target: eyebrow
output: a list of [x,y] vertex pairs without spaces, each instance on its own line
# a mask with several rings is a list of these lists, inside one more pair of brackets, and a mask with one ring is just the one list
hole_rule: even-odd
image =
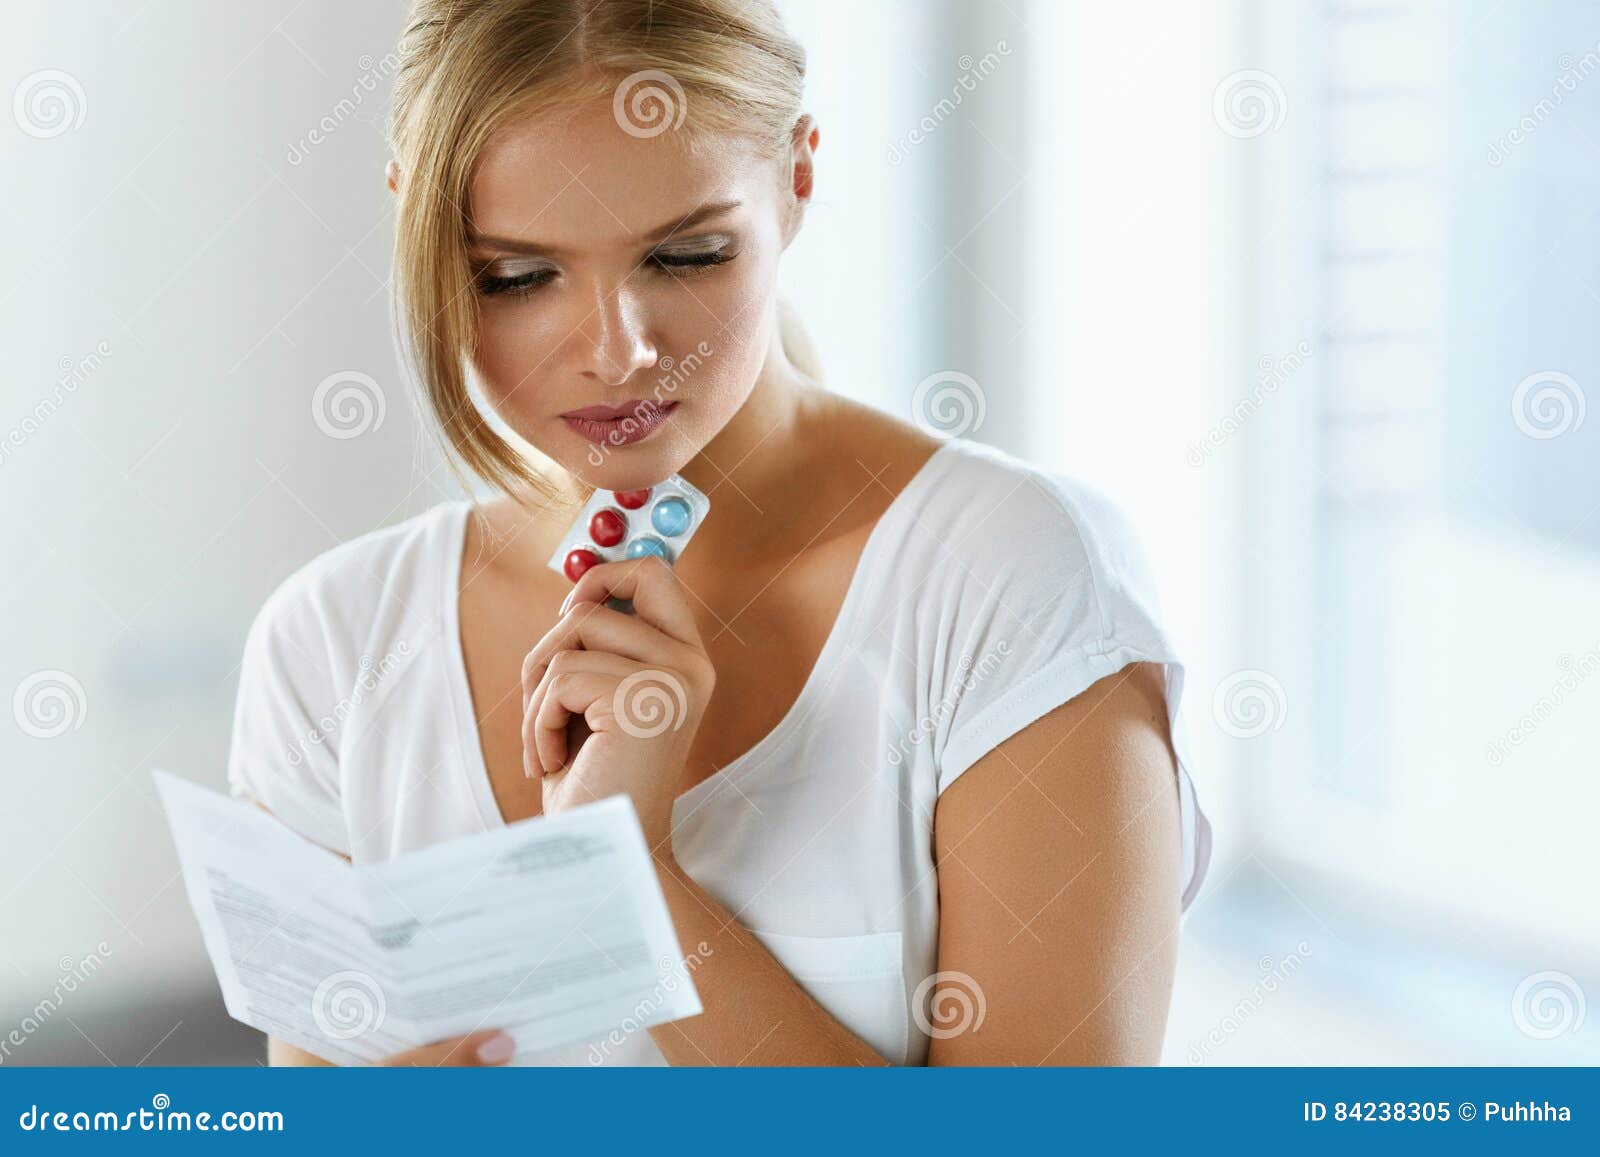
[[[646,243],[655,243],[681,231],[685,231],[708,219],[721,215],[739,207],[743,202],[736,199],[705,203],[677,221],[669,222],[647,232],[639,239]],[[468,242],[471,247],[482,250],[494,250],[513,253],[540,255],[563,252],[562,248],[532,241],[474,233],[469,233]]]

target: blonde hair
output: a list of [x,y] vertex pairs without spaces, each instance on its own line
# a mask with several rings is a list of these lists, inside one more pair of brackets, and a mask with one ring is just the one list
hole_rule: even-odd
[[[406,354],[449,451],[485,480],[514,496],[523,485],[552,498],[556,489],[488,422],[469,397],[465,362],[477,339],[478,298],[472,291],[466,239],[468,192],[476,158],[492,135],[514,117],[569,108],[600,97],[612,98],[619,117],[693,119],[687,141],[692,148],[701,135],[728,133],[754,139],[764,155],[788,157],[800,115],[806,62],[804,49],[788,35],[771,0],[415,0],[399,49],[389,138],[400,170],[395,241],[396,298]],[[790,303],[779,296],[778,329],[787,357],[806,376],[821,377],[816,355]]]

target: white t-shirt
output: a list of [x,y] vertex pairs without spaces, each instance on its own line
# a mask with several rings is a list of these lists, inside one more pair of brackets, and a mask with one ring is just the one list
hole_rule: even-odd
[[[937,970],[938,891],[931,849],[936,797],[983,755],[1043,714],[1133,661],[1161,662],[1179,762],[1182,907],[1186,912],[1206,873],[1212,840],[1187,769],[1178,709],[1184,673],[1160,621],[1146,565],[1127,524],[1096,492],[980,443],[955,438],[941,446],[890,505],[870,534],[834,625],[796,702],[771,733],[675,802],[673,847],[684,869],[735,915],[834,1017],[895,1064],[924,1064],[928,1053],[927,979]],[[293,572],[264,603],[245,644],[229,766],[233,794],[254,798],[302,835],[364,864],[503,825],[483,760],[459,641],[457,599],[469,499],[462,498],[334,547]],[[646,1030],[615,1044],[518,1057],[524,1063],[663,1064]]]

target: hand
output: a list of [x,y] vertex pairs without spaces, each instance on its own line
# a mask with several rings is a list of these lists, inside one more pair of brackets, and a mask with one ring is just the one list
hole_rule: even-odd
[[[544,812],[551,814],[609,795],[630,795],[651,852],[670,855],[671,813],[690,749],[715,683],[715,670],[703,647],[694,617],[677,576],[662,559],[651,557],[595,565],[572,587],[559,620],[526,656],[522,669],[524,770],[529,777],[542,776]],[[590,734],[579,743],[569,743],[568,722],[586,724]],[[633,600],[633,615],[603,605],[609,597]]]
[[407,1066],[430,1067],[470,1067],[500,1065],[506,1063],[514,1055],[515,1045],[514,1039],[501,1030],[483,1030],[398,1053],[379,1062],[381,1066],[403,1067]]

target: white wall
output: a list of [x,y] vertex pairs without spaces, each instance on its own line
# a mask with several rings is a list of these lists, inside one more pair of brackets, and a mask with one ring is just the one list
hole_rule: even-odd
[[[0,1008],[22,1003],[54,980],[58,958],[110,942],[116,963],[97,983],[130,995],[173,975],[206,976],[148,775],[153,765],[221,785],[238,650],[250,618],[272,586],[298,563],[343,538],[421,508],[442,493],[394,366],[385,292],[391,236],[380,125],[387,85],[363,91],[398,33],[399,2],[318,6],[155,3],[111,10],[95,2],[25,6],[21,34],[0,38],[0,72],[8,98],[44,68],[69,73],[73,82],[31,81],[65,94],[73,112],[57,133],[49,100],[0,123],[0,167],[7,175],[0,231],[0,339],[8,352],[0,396],[0,431],[11,438],[0,464],[0,513],[6,532],[0,678],[6,697],[40,671],[67,695],[74,726],[53,738],[0,727],[0,913],[10,966],[0,969]],[[319,381],[343,369],[370,374],[387,403],[383,423],[358,439],[323,434],[311,407]],[[292,164],[289,150],[326,115],[336,119],[329,141]],[[361,96],[348,115],[336,112],[340,98]]]

